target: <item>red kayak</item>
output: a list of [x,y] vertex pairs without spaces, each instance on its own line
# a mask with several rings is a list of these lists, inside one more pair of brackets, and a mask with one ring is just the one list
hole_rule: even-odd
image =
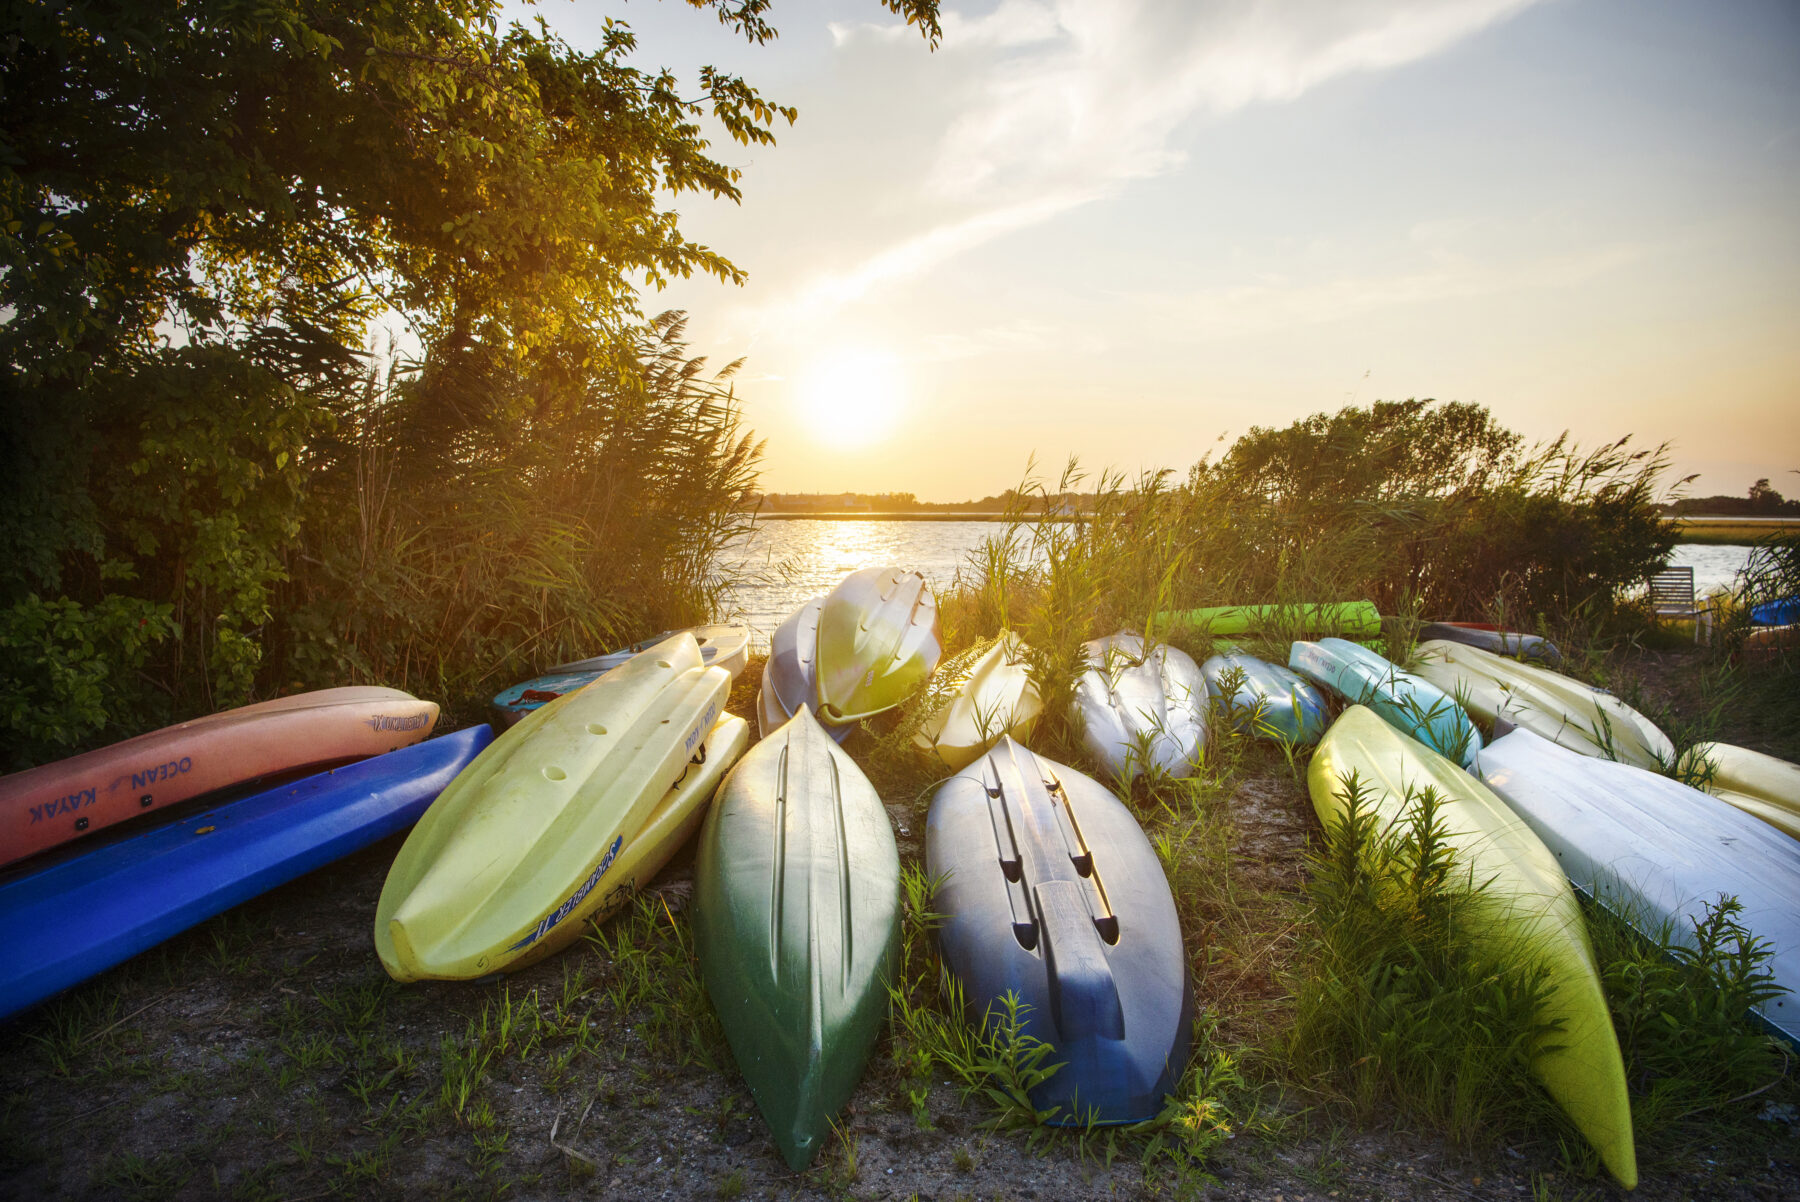
[[266,776],[363,758],[417,743],[430,733],[438,717],[438,706],[393,688],[358,686],[315,691],[241,707],[149,733],[107,747],[0,778],[0,865],[17,861],[144,812]]

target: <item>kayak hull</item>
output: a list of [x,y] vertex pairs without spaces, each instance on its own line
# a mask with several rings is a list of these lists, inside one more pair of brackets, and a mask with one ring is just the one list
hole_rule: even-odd
[[1634,1187],[1637,1173],[1629,1103],[1621,1054],[1581,910],[1555,855],[1501,799],[1448,758],[1401,733],[1363,706],[1352,706],[1337,720],[1316,751],[1308,772],[1309,791],[1321,821],[1328,826],[1341,821],[1351,778],[1365,790],[1381,828],[1403,825],[1419,791],[1432,787],[1440,798],[1448,845],[1455,851],[1457,873],[1484,884],[1488,904],[1474,910],[1472,920],[1490,945],[1533,958],[1547,973],[1550,990],[1542,1017],[1563,1025],[1534,1059],[1533,1070],[1623,1185]]
[[1556,644],[1537,635],[1510,631],[1491,626],[1465,623],[1437,622],[1422,626],[1418,636],[1420,641],[1437,640],[1460,643],[1497,655],[1534,662],[1553,669],[1560,668],[1563,662],[1562,654]]
[[819,616],[816,667],[816,692],[819,718],[828,725],[848,725],[893,708],[920,687],[941,658],[942,643],[935,600],[922,574],[892,567],[866,569],[851,574],[824,599]]
[[1131,781],[1147,769],[1167,776],[1186,777],[1197,771],[1205,754],[1209,699],[1205,680],[1191,655],[1163,643],[1148,649],[1142,637],[1125,631],[1083,644],[1088,666],[1077,681],[1071,714],[1082,733],[1083,746],[1101,769],[1117,780]]
[[1640,713],[1605,692],[1548,669],[1451,642],[1436,640],[1419,644],[1419,675],[1443,690],[1461,697],[1471,713],[1491,724],[1502,718],[1577,753],[1617,760],[1655,771],[1674,760],[1674,747],[1667,737]]
[[1775,983],[1788,992],[1768,1003],[1759,1016],[1791,1044],[1800,1040],[1800,842],[1718,799],[1666,777],[1629,765],[1581,755],[1520,728],[1495,741],[1482,758],[1481,777],[1551,848],[1571,881],[1646,935],[1654,937],[1665,923],[1675,937],[1692,946],[1694,925],[1722,895],[1735,896],[1742,905],[1741,923],[1772,945]]
[[60,761],[0,778],[0,866],[144,813],[262,777],[379,755],[426,739],[438,719],[438,706],[399,690],[371,685],[314,691],[258,703],[199,718]]
[[1024,644],[1009,630],[975,661],[948,701],[923,722],[913,741],[921,750],[934,753],[954,772],[970,764],[1005,735],[1023,741],[1029,738],[1042,711],[1041,697],[1030,678]]
[[1437,684],[1402,669],[1369,649],[1336,637],[1314,642],[1296,641],[1290,649],[1289,667],[1351,704],[1365,706],[1399,730],[1465,766],[1473,762],[1481,749],[1481,737],[1461,705]]
[[226,910],[412,825],[436,796],[492,740],[489,727],[479,726],[189,814],[180,820],[84,850],[0,883],[0,920],[9,932],[0,962],[0,1019],[20,1012]]
[[832,1116],[850,1099],[885,1023],[900,925],[899,861],[889,818],[873,787],[805,707],[788,723],[754,746],[725,781],[703,827],[695,865],[694,935],[703,978],[741,1072],[786,1162],[797,1171],[809,1164],[829,1137]]
[[1800,766],[1770,755],[1722,743],[1707,743],[1693,746],[1687,754],[1695,760],[1709,763],[1713,769],[1706,791],[1800,840]]
[[1235,729],[1254,736],[1295,745],[1316,745],[1330,723],[1329,703],[1323,693],[1312,683],[1285,666],[1272,664],[1255,657],[1234,651],[1210,657],[1200,667],[1213,703],[1236,715]]
[[1378,636],[1381,632],[1381,619],[1375,604],[1369,600],[1331,603],[1303,603],[1208,607],[1179,611],[1169,616],[1203,628],[1215,636],[1255,633],[1285,635],[1300,632],[1336,635],[1357,638]]
[[927,872],[941,881],[932,908],[945,916],[937,934],[945,965],[960,983],[971,1021],[1001,1022],[1007,993],[1019,998],[1022,1032],[1055,1048],[1043,1064],[1062,1066],[1030,1092],[1032,1105],[1054,1125],[1136,1122],[1155,1118],[1186,1068],[1193,1017],[1193,1000],[1179,920],[1160,862],[1129,809],[1098,782],[1068,767],[1041,758],[1008,737],[937,790],[925,833]]
[[[817,598],[807,602],[781,623],[772,638],[770,652],[765,662],[757,702],[759,735],[765,739],[803,708],[817,711],[817,670],[818,626],[824,598]],[[851,725],[826,727],[832,738],[841,744],[851,731]]]
[[710,797],[713,786],[748,739],[737,723],[720,724],[730,680],[725,669],[703,666],[697,643],[685,632],[647,650],[586,688],[550,702],[501,735],[430,807],[397,855],[376,908],[374,936],[378,956],[395,980],[471,979],[524,967],[574,942],[589,919],[620,903],[629,892],[623,871],[656,860],[654,841],[637,842],[655,814],[665,838]]

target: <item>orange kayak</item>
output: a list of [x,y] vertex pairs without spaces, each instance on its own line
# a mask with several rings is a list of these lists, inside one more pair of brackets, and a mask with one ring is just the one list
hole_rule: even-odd
[[363,758],[417,743],[429,735],[438,717],[438,706],[394,688],[359,686],[315,691],[238,708],[155,731],[113,745],[0,778],[0,865],[17,861],[144,812],[261,777]]

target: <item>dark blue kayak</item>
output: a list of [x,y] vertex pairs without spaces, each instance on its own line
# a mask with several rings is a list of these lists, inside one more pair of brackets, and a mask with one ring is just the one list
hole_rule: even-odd
[[175,821],[0,879],[0,1019],[20,1012],[234,906],[413,825],[433,799],[493,738],[484,724],[195,812]]
[[[512,726],[532,711],[564,694],[579,690],[644,651],[681,632],[669,630],[625,648],[603,655],[553,666],[540,676],[511,686],[494,696],[491,704],[502,729]],[[747,663],[749,651],[749,632],[747,628],[723,625],[710,625],[687,628],[695,636],[705,665],[725,667],[735,680]]]
[[1752,624],[1760,626],[1779,626],[1800,623],[1800,596],[1791,596],[1757,604],[1751,607]]
[[1182,1076],[1190,1048],[1193,1001],[1179,921],[1161,863],[1130,811],[1106,788],[1078,771],[1039,757],[1009,737],[938,789],[929,812],[926,840],[927,872],[942,879],[933,907],[946,916],[938,934],[943,961],[961,983],[970,1019],[994,1021],[1009,990],[1021,1000],[1024,1032],[1054,1048],[1041,1067],[1062,1066],[1030,1093],[1032,1104],[1055,1125],[1134,1122],[1154,1118]]

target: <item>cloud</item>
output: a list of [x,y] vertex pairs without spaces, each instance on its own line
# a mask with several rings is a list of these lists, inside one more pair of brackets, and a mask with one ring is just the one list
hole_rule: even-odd
[[[942,54],[961,59],[959,75],[973,81],[945,126],[932,164],[908,210],[931,215],[933,224],[850,267],[821,276],[802,288],[792,305],[834,307],[863,297],[878,285],[917,275],[975,247],[1116,193],[1131,181],[1170,172],[1186,159],[1178,135],[1190,121],[1223,118],[1250,105],[1292,102],[1335,78],[1393,68],[1429,57],[1520,11],[1538,0],[1224,0],[1214,3],[1174,0],[1005,0],[984,17],[945,11]],[[832,26],[839,48],[908,39],[907,53],[917,32],[901,25]]]

